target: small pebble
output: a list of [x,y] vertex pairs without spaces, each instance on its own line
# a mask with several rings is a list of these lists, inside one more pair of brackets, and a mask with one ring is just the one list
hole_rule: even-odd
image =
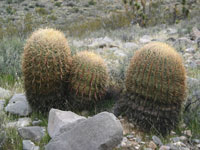
[[187,146],[183,143],[179,141],[179,142],[174,143],[173,145],[180,147],[183,147],[181,146],[185,147]]
[[179,137],[180,141],[184,141],[182,142],[187,141],[187,137],[185,136],[181,136]]
[[159,150],[170,150],[170,148],[171,147],[167,146],[164,145],[160,147]]
[[180,139],[179,137],[174,137],[169,140],[173,141],[175,143],[181,140]]
[[36,120],[38,121],[33,121],[32,124],[34,126],[40,125],[42,122],[41,120]]
[[172,131],[171,130],[171,135],[176,135],[176,132]]
[[160,146],[164,145],[163,144],[159,137],[155,136],[152,137],[152,138],[155,143],[156,144]]
[[129,126],[132,128],[136,127],[131,123],[129,123]]
[[133,139],[134,137],[134,135],[130,135],[132,134],[125,136],[129,139]]
[[146,143],[142,141],[139,143],[143,145]]
[[193,139],[193,141],[194,143],[199,144],[200,142],[200,140],[198,139]]
[[153,141],[150,141],[148,145],[148,147],[154,150],[158,147],[157,146]]
[[139,150],[140,148],[140,146],[135,146],[135,149]]
[[136,142],[140,143],[142,141],[140,137],[138,135],[135,140]]
[[192,137],[192,133],[191,130],[186,130],[182,132],[184,133],[184,134],[190,137]]

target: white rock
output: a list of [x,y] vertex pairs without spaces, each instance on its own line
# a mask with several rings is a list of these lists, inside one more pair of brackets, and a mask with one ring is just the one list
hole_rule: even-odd
[[114,53],[116,56],[125,57],[126,55],[123,51],[119,50],[115,51]]
[[179,137],[180,141],[183,141],[184,142],[188,140],[189,139],[185,136],[181,136]]
[[194,40],[198,39],[200,36],[200,32],[198,28],[197,27],[193,27],[192,30],[192,31],[191,35]]
[[164,145],[160,147],[159,150],[170,150],[170,147],[168,146],[164,146]]
[[112,38],[106,37],[102,38],[98,38],[93,41],[89,46],[88,44],[88,47],[93,48],[97,48],[102,47],[100,48],[107,47],[113,43],[115,42],[111,39]]
[[11,128],[9,127],[14,128],[18,128],[27,126],[31,124],[31,118],[24,117],[26,118],[19,118],[18,121],[15,121],[7,123],[5,127],[7,128]]
[[18,132],[21,137],[23,137],[23,139],[31,140],[39,142],[45,135],[45,129],[44,127],[36,126],[29,126],[27,127],[23,127],[18,129]]
[[73,40],[73,44],[74,46],[79,48],[84,46],[84,42],[82,41]]
[[0,99],[6,99],[10,97],[11,97],[11,91],[4,89],[0,87]]
[[32,141],[28,140],[23,140],[23,150],[39,150],[39,146],[35,146],[35,145]]
[[191,130],[186,130],[182,132],[184,133],[184,134],[190,137],[192,137],[192,133]]
[[32,111],[30,105],[29,105],[25,95],[23,94],[15,94],[11,99],[9,102],[9,104],[5,107],[5,111],[10,113],[13,114],[22,116],[26,116],[30,114]]
[[152,137],[152,138],[155,143],[156,144],[160,146],[164,145],[163,144],[159,137],[155,136]]
[[138,45],[132,42],[126,42],[125,44],[124,42],[123,48],[128,49],[137,49],[138,47]]
[[185,52],[190,53],[194,53],[196,51],[195,48],[191,47],[189,49],[188,47],[185,51]]
[[51,138],[52,138],[56,135],[60,134],[61,133],[61,129],[62,127],[62,131],[68,130],[66,128],[70,129],[70,126],[72,127],[74,127],[70,125],[74,125],[75,123],[79,123],[82,120],[86,120],[86,118],[82,116],[80,116],[70,111],[63,111],[56,109],[51,109],[49,113],[48,124],[48,132]]
[[185,147],[187,146],[183,143],[179,141],[179,142],[174,143],[172,144],[179,147],[183,147],[181,146]]
[[168,28],[167,31],[168,34],[176,34],[178,32],[177,29],[173,28]]
[[126,147],[128,140],[126,137],[123,137],[123,139],[120,145],[120,147]]
[[144,43],[149,43],[152,39],[152,37],[147,35],[142,36],[139,40],[141,42],[139,43],[146,44]]

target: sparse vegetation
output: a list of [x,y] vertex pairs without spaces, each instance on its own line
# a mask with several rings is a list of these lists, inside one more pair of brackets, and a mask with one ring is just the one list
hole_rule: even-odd
[[62,4],[62,2],[55,2],[55,6],[60,7]]
[[37,7],[35,9],[36,13],[37,13],[42,16],[49,14],[48,13],[48,12],[45,8]]

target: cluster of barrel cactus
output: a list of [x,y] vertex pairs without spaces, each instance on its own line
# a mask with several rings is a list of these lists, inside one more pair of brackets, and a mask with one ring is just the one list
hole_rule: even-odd
[[[78,53],[72,57],[71,52],[64,34],[56,30],[46,28],[48,29],[40,29],[34,32],[28,40],[25,46],[24,51],[22,64],[26,96],[31,106],[35,109],[42,112],[47,112],[51,107],[66,109],[73,109],[72,107],[84,109],[88,106],[92,106],[104,98],[109,81],[108,71],[105,63],[101,57],[92,52],[84,51]],[[153,42],[146,45],[135,53],[131,61],[126,74],[125,85],[126,86],[125,95],[119,102],[118,110],[143,129],[149,131],[153,129],[158,131],[164,135],[168,133],[172,129],[177,126],[181,111],[181,107],[186,95],[186,75],[182,60],[178,53],[171,47],[165,43],[157,42]],[[120,105],[122,100],[123,102],[121,107]]]
[[[28,40],[24,48],[22,67],[24,78],[24,82],[26,95],[28,100],[30,104],[33,108],[42,112],[46,112],[52,107],[65,109],[70,107],[73,104],[84,105],[79,101],[89,101],[92,103],[101,99],[106,92],[106,88],[108,81],[108,74],[105,63],[101,57],[93,53],[89,52],[81,52],[72,58],[70,49],[67,43],[67,39],[65,38],[64,34],[59,31],[52,29],[40,29],[34,32]],[[72,99],[71,98],[73,94],[76,98]],[[69,94],[71,96],[69,99]]]

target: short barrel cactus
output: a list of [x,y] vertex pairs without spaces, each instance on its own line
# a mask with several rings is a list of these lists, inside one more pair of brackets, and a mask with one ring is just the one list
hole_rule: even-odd
[[186,93],[186,76],[185,69],[183,64],[182,59],[179,55],[173,48],[168,45],[164,43],[158,42],[153,42],[146,45],[142,48],[136,52],[131,61],[127,71],[125,85],[126,83],[126,90],[128,102],[125,102],[128,107],[123,106],[122,109],[123,111],[128,110],[126,113],[132,121],[138,125],[143,129],[148,131],[155,130],[164,135],[166,135],[172,129],[177,126],[179,119],[181,111],[181,107],[182,103],[185,99]]
[[95,53],[86,51],[82,51],[73,57],[69,81],[69,90],[70,92],[72,97],[74,97],[73,102],[75,106],[74,107],[82,109],[82,108],[86,108],[101,100],[105,95],[107,86],[109,81],[109,77],[106,65],[103,59]]
[[31,106],[35,109],[39,111],[44,112],[48,111],[51,107],[58,108],[63,107],[65,102],[64,97],[64,91],[63,87],[66,83],[68,76],[71,60],[70,56],[71,52],[64,34],[57,30],[48,28],[44,29],[40,29],[32,33],[31,37],[27,41],[24,50],[22,64],[22,68],[24,79],[25,90],[27,98]]

